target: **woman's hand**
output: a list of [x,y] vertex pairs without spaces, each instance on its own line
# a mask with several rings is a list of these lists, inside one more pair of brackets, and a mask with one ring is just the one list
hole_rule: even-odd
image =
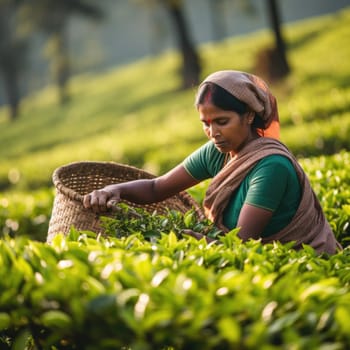
[[116,203],[120,202],[120,192],[116,189],[109,189],[107,185],[107,187],[97,190],[95,190],[90,193],[85,195],[83,199],[83,203],[84,207],[88,209],[92,209],[96,213],[100,213],[105,212],[112,208]]

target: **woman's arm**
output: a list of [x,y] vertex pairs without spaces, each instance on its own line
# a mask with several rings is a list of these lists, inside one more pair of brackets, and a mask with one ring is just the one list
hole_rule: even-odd
[[101,189],[96,190],[84,196],[83,204],[85,208],[91,208],[95,213],[104,212],[122,199],[125,199],[135,203],[144,204],[158,202],[170,197],[182,191],[199,183],[199,181],[195,179],[186,171],[184,167],[180,164],[165,174],[153,179],[143,179],[117,184],[109,185]]
[[[259,239],[261,236],[261,234],[270,220],[272,216],[273,212],[268,210],[256,207],[248,204],[244,204],[240,213],[237,225],[240,229],[238,235],[244,242],[250,239]],[[187,234],[199,240],[205,237],[208,244],[216,240],[204,235],[201,233],[190,230],[183,230],[183,233]]]
[[240,212],[238,220],[237,225],[240,229],[238,235],[243,241],[247,241],[249,238],[258,239],[260,238],[262,233],[272,217],[273,213],[272,211],[254,206],[249,204],[244,204]]

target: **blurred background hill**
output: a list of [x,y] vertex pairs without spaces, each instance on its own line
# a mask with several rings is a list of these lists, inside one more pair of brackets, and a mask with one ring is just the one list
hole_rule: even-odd
[[[2,131],[0,139],[0,189],[22,188],[29,189],[50,186],[52,170],[65,163],[87,159],[117,161],[144,168],[154,173],[161,173],[178,163],[189,153],[205,141],[193,103],[196,84],[184,89],[180,72],[184,57],[176,49],[154,56],[148,56],[128,64],[118,65],[102,72],[87,72],[74,75],[69,80],[68,88],[69,100],[64,103],[59,103],[56,84],[49,84],[44,88],[33,92],[21,101],[20,113],[14,121],[9,120],[7,107],[0,109],[0,127]],[[324,16],[316,17],[283,26],[290,72],[280,79],[269,81],[272,90],[278,99],[282,130],[282,139],[299,158],[335,153],[349,148],[350,138],[350,47],[349,8]],[[274,43],[271,30],[267,29],[196,46],[201,68],[197,75],[200,79],[211,72],[220,69],[235,69],[252,72],[264,73],[267,69],[262,66],[262,62],[272,63],[260,54]]]
[[[129,63],[146,56],[154,56],[177,47],[173,23],[164,4],[169,0],[137,0],[71,1],[77,3],[78,11],[69,9],[60,33],[53,28],[59,17],[62,9],[56,5],[54,0],[36,0],[22,1],[0,0],[0,11],[3,17],[2,32],[6,33],[4,22],[10,19],[11,27],[6,29],[16,33],[22,38],[21,42],[9,45],[20,46],[14,56],[9,58],[13,63],[20,59],[17,75],[17,83],[20,96],[25,96],[55,81],[55,72],[70,61],[66,74],[73,75],[89,72],[101,72],[113,67]],[[189,38],[195,46],[209,42],[215,42],[231,37],[269,28],[268,0],[184,0],[176,2],[181,5],[182,14],[189,33]],[[286,0],[278,1],[281,25],[303,19],[334,12],[348,6],[348,0]],[[0,87],[0,104],[9,104],[4,71]],[[30,40],[23,40],[24,35]],[[16,8],[8,10],[12,5]],[[61,1],[62,5],[68,1]],[[4,47],[4,51],[9,49]]]

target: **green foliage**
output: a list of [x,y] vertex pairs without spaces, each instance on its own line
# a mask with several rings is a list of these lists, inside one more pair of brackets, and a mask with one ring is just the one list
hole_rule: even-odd
[[304,159],[300,161],[303,167],[306,171],[309,177],[313,188],[320,201],[326,216],[337,238],[344,246],[348,246],[350,242],[350,190],[349,186],[350,180],[350,152],[342,152],[331,156],[321,156],[317,158],[309,159]]
[[[58,107],[53,86],[28,97],[23,103],[20,118],[14,123],[7,122],[5,110],[0,110],[0,125],[2,132],[0,142],[0,189],[12,187],[27,189],[50,185],[52,171],[63,164],[84,159],[97,160],[112,160],[137,166],[158,174],[170,169],[205,140],[193,103],[195,90],[178,91],[179,79],[176,72],[181,59],[177,54],[170,52],[158,57],[150,58],[97,75],[89,74],[76,77],[70,82],[71,103]],[[344,10],[339,13],[286,26],[285,30],[289,59],[293,70],[291,76],[280,83],[270,85],[278,99],[282,129],[282,139],[296,155],[306,157],[324,154],[330,154],[349,148],[350,67],[348,37],[349,10]],[[267,32],[260,32],[199,47],[203,65],[203,77],[214,70],[223,69],[236,69],[254,72],[256,54],[263,48],[271,44],[272,36]]]
[[150,213],[146,210],[141,208],[133,208],[120,202],[115,208],[114,218],[106,217],[101,218],[105,234],[109,237],[113,237],[120,238],[135,233],[142,234],[143,237],[151,241],[160,238],[164,233],[168,234],[172,233],[179,237],[182,235],[184,230],[188,229],[205,234],[212,238],[214,238],[221,233],[207,218],[200,221],[197,220],[194,210],[191,210],[184,214],[174,210],[169,210],[165,215],[161,215],[156,212]]
[[54,192],[51,188],[34,191],[31,193],[24,192],[4,193],[0,193],[0,237],[7,236],[30,235],[30,238],[42,241],[46,240],[47,231],[54,197]]
[[0,288],[3,292],[0,296],[0,343],[4,338],[10,344],[25,336],[41,348],[50,349],[215,349],[318,349],[329,346],[333,349],[346,349],[350,344],[347,326],[350,316],[349,281],[349,249],[332,256],[317,256],[310,247],[296,252],[287,245],[273,244],[263,245],[253,240],[243,245],[234,231],[222,238],[219,244],[207,244],[190,237],[179,238],[175,233],[163,234],[151,241],[135,231],[136,225],[124,237],[92,239],[83,233],[72,231],[70,237],[56,236],[52,245],[17,238],[0,240]]

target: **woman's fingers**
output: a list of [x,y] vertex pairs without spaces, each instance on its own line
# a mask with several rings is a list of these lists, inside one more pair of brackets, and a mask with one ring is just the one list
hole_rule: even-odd
[[107,202],[109,195],[109,193],[103,190],[96,190],[92,192],[91,201],[90,199],[91,206],[94,212],[105,212],[107,209]]
[[114,196],[111,192],[102,189],[100,190],[95,190],[88,194],[84,196],[83,200],[83,204],[85,208],[91,209],[95,212],[97,213],[101,212],[105,212],[109,209],[108,208],[112,207],[111,201],[114,202],[114,206],[119,200],[119,197]]
[[113,198],[113,199],[108,200],[107,203],[107,208],[110,209],[115,207],[117,203],[118,204],[120,201],[120,199]]
[[83,201],[83,206],[86,208],[90,208],[91,204],[90,206],[91,195],[90,193],[85,195],[84,194]]

